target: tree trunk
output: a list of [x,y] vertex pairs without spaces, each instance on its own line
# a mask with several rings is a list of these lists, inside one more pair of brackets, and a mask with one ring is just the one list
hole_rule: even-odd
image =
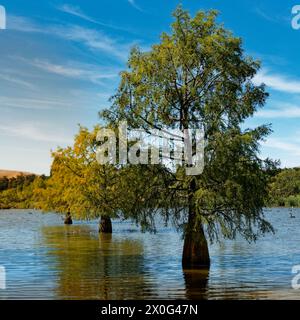
[[112,233],[112,224],[111,220],[109,216],[104,215],[102,216],[101,217],[99,227],[99,233]]
[[210,260],[208,246],[202,226],[198,227],[197,231],[193,231],[190,225],[186,232],[184,242],[182,262],[183,269],[192,269],[209,268],[210,264]]
[[188,224],[186,230],[185,230],[183,251],[182,262],[183,269],[192,269],[209,268],[210,264],[210,259],[209,254],[208,245],[203,228],[200,222],[196,222],[195,211],[195,202],[196,182],[193,178],[190,183],[189,204],[189,209]]
[[73,224],[72,218],[70,212],[68,212],[65,217],[64,224],[69,225]]

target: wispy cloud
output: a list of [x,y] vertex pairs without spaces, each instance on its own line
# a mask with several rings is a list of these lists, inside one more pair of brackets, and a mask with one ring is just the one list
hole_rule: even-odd
[[275,17],[264,11],[261,8],[257,7],[256,6],[255,11],[260,17],[261,17],[266,20],[270,22],[278,22],[278,21]]
[[132,30],[104,22],[94,18],[90,16],[83,12],[81,8],[79,6],[75,6],[70,4],[64,4],[56,7],[59,11],[75,16],[84,20],[91,23],[101,26],[116,30],[123,31],[131,33],[136,33],[132,31]]
[[53,34],[68,40],[81,43],[87,47],[92,50],[97,50],[111,55],[121,60],[126,60],[131,46],[131,44],[123,44],[117,43],[117,41],[111,38],[99,31],[92,29],[85,28],[80,26],[73,25],[65,27],[61,26],[52,29]]
[[289,142],[283,139],[273,138],[269,138],[263,143],[262,144],[266,147],[272,148],[273,149],[277,149],[283,151],[288,152],[295,156],[295,155],[300,156],[300,144]]
[[134,43],[121,43],[105,34],[101,31],[76,25],[65,25],[61,24],[51,25],[41,25],[27,18],[16,16],[12,16],[10,20],[9,29],[21,32],[39,33],[54,36],[62,39],[79,43],[85,46],[90,50],[101,51],[122,61],[126,61],[129,52]]
[[142,8],[137,5],[135,0],[128,0],[128,3],[133,7],[138,10],[142,12],[144,12],[144,10]]
[[103,24],[93,18],[84,13],[79,6],[75,6],[70,4],[64,4],[57,7],[57,9],[61,11],[69,14],[80,18],[89,22],[91,22],[97,24],[101,24],[101,25]]
[[64,65],[60,64],[55,64],[45,60],[36,59],[28,63],[30,63],[35,67],[46,72],[54,74],[65,77],[82,80],[89,81],[97,84],[101,84],[101,80],[117,78],[119,70],[101,70],[100,66],[82,64],[74,62],[70,62]]
[[28,89],[33,89],[36,87],[33,84],[27,81],[20,79],[20,77],[18,77],[8,74],[3,73],[1,74],[0,75],[0,80],[4,80],[4,81],[12,83],[18,85],[20,85],[27,88]]
[[287,119],[290,118],[300,118],[300,106],[293,105],[288,103],[277,103],[275,108],[269,109],[267,107],[258,111],[255,115],[256,117],[265,118],[274,118],[272,119],[278,118],[282,119],[283,118]]
[[290,23],[290,16],[286,16],[282,14],[280,15],[276,13],[272,12],[271,13],[268,6],[268,10],[263,9],[260,7],[255,7],[254,10],[256,14],[265,20],[269,22],[276,23]]
[[259,84],[264,83],[269,87],[272,89],[288,93],[299,94],[300,92],[300,80],[298,79],[294,79],[294,78],[283,75],[271,73],[266,70],[262,70],[257,74],[253,80],[255,84]]
[[0,124],[0,134],[6,136],[16,137],[35,141],[46,142],[65,143],[69,143],[73,140],[66,137],[62,137],[60,134],[59,135],[54,127],[53,130],[46,130],[32,123],[24,124],[20,123],[18,124],[7,125],[5,124]]
[[253,51],[249,50],[248,53],[251,56],[264,62],[264,64],[269,63],[267,64],[279,66],[284,66],[288,64],[288,60],[285,57],[274,54],[260,53],[262,52]]
[[36,110],[46,110],[65,107],[71,107],[71,103],[58,100],[43,99],[29,98],[22,98],[10,97],[0,96],[0,109],[4,107],[7,108],[29,109]]
[[7,19],[7,28],[8,30],[12,30],[24,32],[31,32],[33,33],[38,32],[42,32],[43,30],[42,26],[40,26],[28,18],[26,17],[11,15],[9,15]]

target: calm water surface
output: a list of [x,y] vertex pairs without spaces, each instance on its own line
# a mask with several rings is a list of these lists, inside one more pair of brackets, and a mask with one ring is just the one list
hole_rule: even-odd
[[277,231],[275,235],[268,235],[251,245],[240,238],[234,241],[225,241],[210,246],[212,264],[209,273],[193,271],[183,272],[181,266],[182,238],[171,228],[159,228],[157,234],[142,234],[137,227],[129,222],[113,221],[114,232],[112,236],[99,236],[97,229],[97,221],[77,222],[71,226],[64,226],[61,216],[53,214],[43,214],[34,211],[6,210],[0,211],[0,265],[6,266],[7,290],[0,290],[0,299],[174,299],[300,299],[300,291],[291,289],[292,271],[293,265],[300,265],[300,209],[293,209],[294,219],[290,218],[289,209],[273,209],[267,211],[266,215]]

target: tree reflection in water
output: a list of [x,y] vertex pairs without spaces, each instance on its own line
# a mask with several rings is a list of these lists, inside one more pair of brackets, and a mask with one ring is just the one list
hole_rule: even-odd
[[206,292],[207,294],[207,288],[209,276],[209,271],[210,270],[206,269],[198,270],[183,270],[183,274],[185,283],[186,291],[186,298],[195,300],[206,299],[207,297]]
[[49,254],[55,261],[57,272],[57,299],[98,299],[102,300],[109,299],[143,299],[145,291],[149,295],[150,288],[146,284],[144,276],[145,272],[143,245],[141,241],[122,238],[118,235],[104,234],[100,235],[88,226],[78,225],[74,226],[44,227],[42,231],[44,240],[47,247],[51,248]]

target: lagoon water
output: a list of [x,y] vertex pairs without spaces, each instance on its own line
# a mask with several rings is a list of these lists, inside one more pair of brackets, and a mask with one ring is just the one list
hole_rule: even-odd
[[19,210],[0,210],[0,264],[6,268],[6,290],[0,289],[0,299],[296,299],[300,298],[300,290],[295,290],[290,286],[293,278],[292,267],[300,264],[300,209],[293,209],[294,218],[290,217],[289,209],[271,209],[266,211],[266,216],[276,229],[275,235],[270,234],[251,244],[241,239],[209,245],[212,263],[209,273],[202,271],[183,272],[181,265],[182,241],[181,236],[172,228],[161,227],[156,234],[141,233],[138,227],[126,221],[113,221],[113,236],[102,236],[97,233],[98,221],[78,222],[71,226],[64,226],[61,216],[54,214],[44,214],[35,211]]

